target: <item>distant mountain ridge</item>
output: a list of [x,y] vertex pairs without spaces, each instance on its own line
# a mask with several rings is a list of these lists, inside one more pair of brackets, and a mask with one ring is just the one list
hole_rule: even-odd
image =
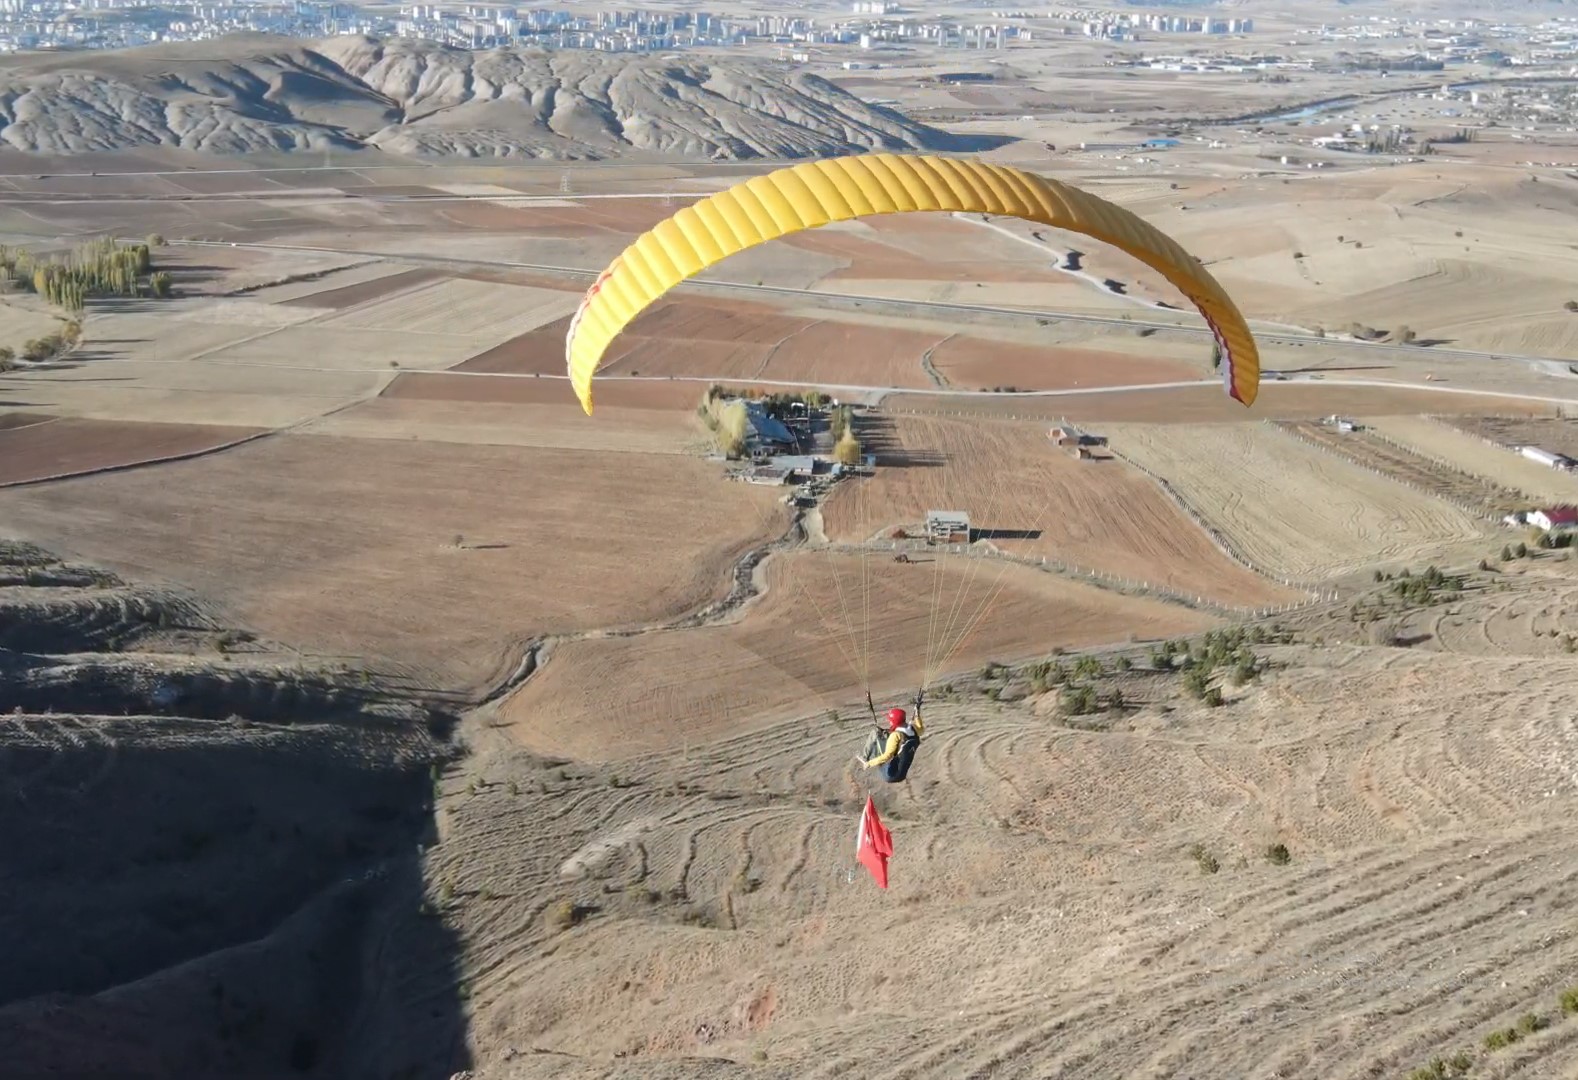
[[634,150],[687,159],[803,158],[872,150],[965,149],[964,140],[870,104],[811,73],[779,71],[764,63],[618,56],[583,50],[498,49],[472,52],[430,42],[347,36],[311,42],[248,33],[215,41],[114,51],[12,55],[0,73],[0,144],[11,149],[62,155],[160,145],[215,154],[370,147],[401,155],[595,160]]

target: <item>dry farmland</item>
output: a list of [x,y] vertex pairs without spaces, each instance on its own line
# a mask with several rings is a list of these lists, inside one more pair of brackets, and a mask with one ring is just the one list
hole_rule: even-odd
[[[1212,382],[1193,387],[1115,392],[1076,392],[1043,397],[999,396],[954,397],[892,394],[883,403],[892,410],[1002,417],[1037,417],[1052,421],[1065,418],[1077,423],[1181,423],[1194,424],[1279,419],[1299,419],[1336,413],[1352,417],[1429,413],[1475,415],[1518,410],[1517,401],[1473,394],[1444,394],[1411,388],[1323,386],[1316,384],[1263,384],[1252,411],[1225,395],[1219,383]],[[1528,405],[1530,415],[1549,411],[1548,406]]]
[[579,298],[570,292],[450,278],[399,294],[369,301],[319,321],[325,327],[392,330],[408,334],[439,334],[504,339],[524,333],[573,313]]
[[1530,445],[1578,459],[1578,421],[1548,417],[1540,418],[1523,418],[1500,416],[1450,416],[1446,421],[1470,435],[1477,436],[1515,452],[1519,446]]
[[[825,529],[831,539],[860,542],[898,526],[919,524],[929,509],[963,509],[971,512],[973,528],[1000,533],[992,542],[1015,554],[1040,556],[1229,605],[1254,607],[1288,602],[1299,596],[1231,561],[1148,478],[1116,460],[1080,461],[1050,443],[1043,425],[999,421],[990,423],[901,416],[881,418],[892,430],[866,434],[880,461],[875,477],[845,484],[835,491],[824,511]],[[1017,537],[1012,534],[1036,531],[1038,537]]]
[[1180,361],[1125,354],[1114,351],[1053,346],[1035,347],[957,336],[936,347],[930,361],[948,384],[964,389],[984,389],[996,386],[1010,386],[1020,390],[1046,390],[1121,386],[1202,380],[1207,374],[1205,367]]
[[[383,668],[428,686],[474,690],[500,677],[531,636],[667,619],[702,604],[725,584],[727,564],[785,522],[774,492],[718,482],[716,470],[701,461],[671,456],[603,455],[551,450],[297,435],[270,438],[209,458],[7,492],[0,496],[0,514],[16,532],[141,578],[175,582],[221,602],[257,632],[324,655],[371,655]],[[697,506],[707,506],[706,529],[695,528]]]
[[1339,457],[1477,513],[1498,517],[1517,508],[1521,501],[1517,493],[1480,475],[1464,472],[1385,440],[1366,430],[1343,433],[1320,421],[1276,421],[1274,426]]
[[[301,430],[317,434],[384,439],[420,439],[456,443],[480,443],[601,452],[636,452],[648,454],[689,454],[707,443],[692,410],[696,395],[687,386],[684,403],[667,407],[644,403],[635,407],[607,403],[602,394],[594,417],[586,417],[564,381],[548,383],[522,379],[405,374],[397,378],[376,398],[305,425]],[[614,403],[634,395],[607,394]],[[618,459],[610,457],[604,465],[617,468]],[[658,391],[663,387],[635,387]]]
[[1488,527],[1463,510],[1344,461],[1262,424],[1212,425],[1111,425],[1108,430],[1113,448],[1169,482],[1179,495],[1253,563],[1272,575],[1313,581],[1380,562],[1419,559],[1488,535]]
[[[499,714],[524,746],[545,753],[618,758],[722,737],[778,717],[822,711],[857,699],[868,670],[875,689],[912,695],[929,662],[943,671],[973,667],[989,657],[1000,659],[1115,640],[1139,626],[1149,638],[1193,632],[1212,625],[1212,617],[1160,602],[1113,594],[1011,563],[950,557],[935,565],[899,565],[879,554],[866,557],[823,551],[775,557],[765,565],[766,596],[727,624],[629,637],[558,644],[542,673],[509,699]],[[950,601],[936,621],[931,618],[937,589]]]
[[264,429],[199,425],[103,421],[29,413],[18,417],[19,423],[0,428],[0,487],[52,478],[117,468],[137,463],[197,454],[260,435]]
[[[1522,457],[1511,447],[1490,444],[1460,427],[1429,417],[1399,417],[1381,417],[1371,424],[1381,433],[1455,469],[1481,476],[1499,485],[1526,493],[1530,498],[1570,503],[1578,502],[1578,477]],[[1462,422],[1465,427],[1476,422],[1465,417]]]

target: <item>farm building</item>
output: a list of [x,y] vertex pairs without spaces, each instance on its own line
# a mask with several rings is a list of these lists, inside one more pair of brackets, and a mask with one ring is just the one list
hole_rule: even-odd
[[746,441],[754,454],[778,452],[782,450],[791,450],[797,448],[797,442],[793,434],[783,422],[768,414],[761,403],[747,400],[745,404],[750,431]]
[[792,481],[807,479],[821,471],[826,471],[829,467],[828,463],[812,455],[775,455],[772,459],[772,466],[785,472],[786,476]]
[[1048,437],[1055,445],[1065,448],[1074,448],[1084,446],[1103,446],[1107,443],[1105,437],[1093,435],[1081,431],[1065,421],[1048,430]]
[[936,543],[969,543],[970,521],[968,513],[963,511],[942,511],[930,510],[926,515],[927,540]]
[[1570,469],[1574,467],[1574,462],[1566,456],[1534,446],[1523,446],[1519,448],[1521,456],[1551,468]]
[[1578,507],[1560,506],[1546,509],[1534,510],[1526,515],[1527,523],[1544,531],[1567,530],[1578,528]]
[[768,466],[754,466],[743,470],[738,473],[738,477],[748,483],[760,485],[777,486],[786,484],[790,478],[788,471],[784,469]]

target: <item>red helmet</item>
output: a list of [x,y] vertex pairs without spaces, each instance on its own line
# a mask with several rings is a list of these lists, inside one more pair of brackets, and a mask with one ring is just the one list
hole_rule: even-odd
[[906,712],[901,708],[891,708],[888,713],[888,720],[890,729],[896,729],[904,725],[906,718]]

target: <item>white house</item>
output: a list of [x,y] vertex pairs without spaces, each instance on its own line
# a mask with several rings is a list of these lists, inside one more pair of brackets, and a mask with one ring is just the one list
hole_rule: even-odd
[[1578,528],[1578,507],[1568,506],[1560,506],[1532,511],[1526,515],[1526,522],[1546,532]]

